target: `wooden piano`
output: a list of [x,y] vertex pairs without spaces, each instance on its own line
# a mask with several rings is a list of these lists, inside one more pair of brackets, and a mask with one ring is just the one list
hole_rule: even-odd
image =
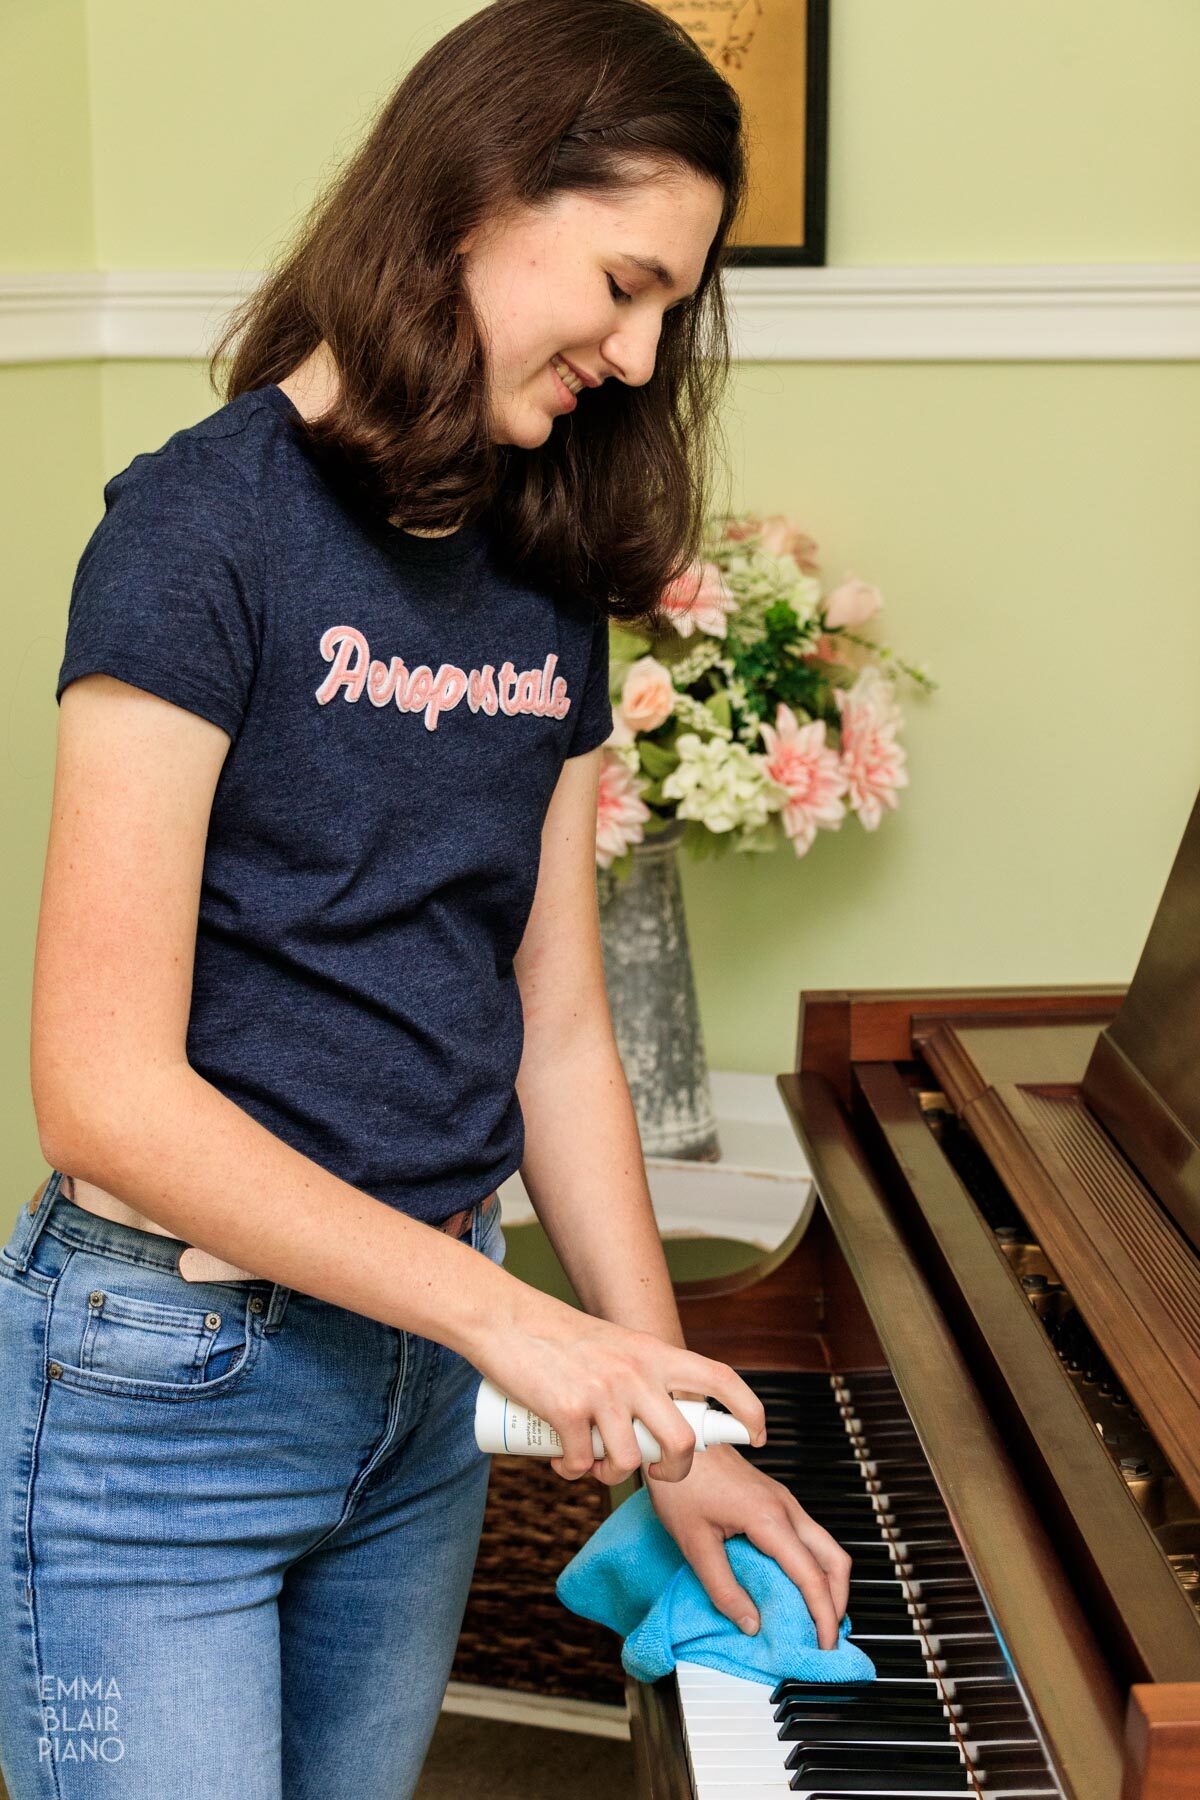
[[772,1688],[685,1663],[652,1687],[627,1680],[639,1800],[763,1800],[763,1796],[1061,1796],[1065,1800],[1189,1800],[1200,1797],[1200,808],[1197,801],[1130,987],[803,992],[795,1069],[777,1079],[822,1200],[808,1228],[738,1275],[676,1287],[688,1345],[737,1367],[766,1404],[769,1443],[749,1456],[785,1485],[855,1556],[849,1619],[879,1671],[869,1690]]

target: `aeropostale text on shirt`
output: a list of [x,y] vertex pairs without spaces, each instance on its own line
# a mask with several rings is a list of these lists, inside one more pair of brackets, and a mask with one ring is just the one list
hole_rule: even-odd
[[472,713],[565,717],[571,705],[565,676],[554,676],[558,653],[549,653],[541,669],[517,671],[510,659],[503,662],[498,672],[490,662],[469,671],[443,661],[435,674],[429,664],[417,664],[410,671],[402,658],[394,655],[387,663],[371,657],[366,635],[349,625],[327,627],[320,640],[320,653],[331,669],[314,694],[323,706],[340,694],[351,703],[365,696],[378,709],[393,704],[403,712],[424,712],[426,729],[435,731],[440,713],[453,709],[465,696]]

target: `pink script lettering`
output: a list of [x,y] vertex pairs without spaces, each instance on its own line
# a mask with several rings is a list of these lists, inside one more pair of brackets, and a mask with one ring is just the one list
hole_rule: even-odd
[[319,639],[322,658],[331,664],[330,671],[315,691],[317,702],[324,706],[340,692],[347,701],[356,702],[364,695],[376,708],[393,704],[402,712],[424,712],[426,730],[436,730],[440,714],[455,707],[465,695],[470,711],[493,715],[499,711],[510,716],[526,713],[563,719],[571,706],[565,677],[554,675],[557,653],[548,653],[542,669],[519,671],[507,659],[497,672],[492,664],[468,672],[453,663],[441,663],[436,673],[424,663],[409,670],[401,657],[392,657],[388,663],[371,658],[366,637],[352,626],[330,626]]

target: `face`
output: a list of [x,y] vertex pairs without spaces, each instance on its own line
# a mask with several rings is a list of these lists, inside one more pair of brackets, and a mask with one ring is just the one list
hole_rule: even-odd
[[[490,429],[494,441],[531,449],[543,444],[559,414],[588,407],[589,389],[583,386],[575,402],[551,364],[561,358],[586,380],[642,385],[652,378],[663,319],[668,309],[696,288],[721,219],[723,196],[718,184],[682,168],[667,182],[623,189],[613,195],[558,194],[544,207],[471,234],[458,246],[465,257],[465,281],[480,327],[488,359]],[[631,258],[659,263],[670,278],[669,286]]]

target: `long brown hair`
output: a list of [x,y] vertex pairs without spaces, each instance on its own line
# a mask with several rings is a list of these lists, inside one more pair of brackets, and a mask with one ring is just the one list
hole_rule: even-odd
[[[687,33],[648,0],[496,0],[441,37],[408,72],[328,193],[316,201],[293,248],[231,315],[209,361],[210,381],[227,399],[285,378],[325,339],[338,372],[339,399],[324,415],[299,427],[312,457],[348,494],[377,514],[427,531],[487,517],[500,554],[518,577],[558,592],[584,596],[616,618],[649,618],[665,586],[697,556],[715,458],[717,412],[729,369],[729,328],[719,273],[729,232],[744,202],[746,175],[739,98]],[[680,166],[716,181],[725,196],[721,218],[695,297],[666,312],[652,380],[635,388],[610,380],[588,395],[585,419],[562,415],[564,429],[533,450],[493,443],[487,429],[485,355],[455,247],[472,228],[569,190],[608,191],[680,173]],[[237,338],[222,384],[216,369]]]

